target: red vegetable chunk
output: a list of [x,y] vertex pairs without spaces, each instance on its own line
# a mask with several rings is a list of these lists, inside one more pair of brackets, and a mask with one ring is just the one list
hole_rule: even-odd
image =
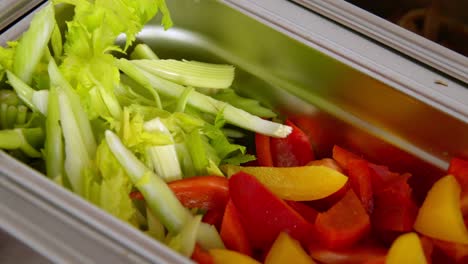
[[379,263],[384,263],[387,252],[387,249],[374,245],[356,245],[356,246],[344,249],[330,249],[316,244],[312,244],[308,247],[309,253],[313,259],[319,261],[320,263],[335,264],[346,264]]
[[370,219],[359,199],[356,195],[353,190],[349,190],[343,198],[327,211],[318,215],[316,219],[316,229],[320,242],[329,248],[345,248],[353,245],[367,234],[370,229]]
[[229,196],[228,180],[226,178],[218,176],[196,176],[198,177],[187,178],[175,181],[169,183],[169,186],[183,205],[188,208],[197,208],[205,210],[219,210],[223,211],[227,203]]
[[313,225],[307,221],[284,201],[273,194],[254,177],[244,172],[240,172],[233,175],[229,180],[229,188],[231,198],[240,215],[242,223],[253,248],[265,250],[269,248],[281,231],[285,231],[293,238],[304,243],[313,236]]
[[383,189],[375,193],[374,200],[374,211],[372,215],[372,221],[373,227],[377,230],[405,232],[411,231],[418,211],[418,209],[412,197],[411,189],[407,182],[409,178],[408,174],[399,176],[395,181],[390,183]]
[[212,256],[209,253],[209,252],[202,248],[200,245],[196,244],[194,251],[192,254],[191,259],[197,263],[200,264],[214,264],[214,260]]
[[237,251],[244,254],[251,256],[252,254],[252,250],[246,234],[241,222],[241,220],[238,212],[232,201],[233,200],[229,200],[226,207],[221,227],[220,235],[225,245],[228,249]]
[[317,211],[313,208],[301,202],[293,201],[287,201],[287,204],[290,206],[303,217],[304,217],[304,219],[311,223],[315,223],[315,220],[318,214],[318,211]]
[[271,138],[270,140],[272,157],[274,166],[279,167],[286,167],[303,166],[314,159],[314,153],[310,142],[306,134],[289,120],[286,120],[285,124],[293,128],[292,132],[285,138]]
[[256,153],[257,161],[259,166],[269,166],[269,167],[273,166],[273,161],[270,146],[270,137],[257,133],[255,135],[255,141]]
[[372,187],[371,172],[367,162],[363,160],[352,160],[348,162],[347,168],[349,179],[351,186],[354,191],[358,196],[366,211],[371,214],[373,210],[373,192]]
[[340,167],[345,169],[348,167],[348,163],[352,160],[357,160],[362,159],[361,157],[347,150],[336,145],[333,148],[333,158],[340,166]]
[[455,176],[461,187],[463,192],[468,192],[468,161],[458,158],[453,158],[450,162],[450,167],[449,165],[448,173],[454,176]]

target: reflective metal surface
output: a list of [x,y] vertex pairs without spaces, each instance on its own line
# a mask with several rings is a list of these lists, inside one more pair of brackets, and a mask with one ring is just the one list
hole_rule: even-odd
[[[168,31],[163,30],[156,19],[142,31],[137,39],[150,45],[161,58],[180,58],[211,62],[231,63],[237,67],[234,86],[240,93],[254,97],[266,104],[287,113],[312,115],[323,114],[329,125],[329,132],[346,136],[353,135],[355,146],[373,142],[381,146],[384,140],[420,158],[433,166],[435,171],[445,169],[450,157],[460,155],[468,158],[468,96],[466,87],[391,51],[360,35],[288,1],[228,0],[222,2],[211,0],[167,0],[176,26]],[[52,260],[60,262],[67,261],[111,263],[126,262],[182,263],[186,261],[159,243],[150,239],[140,232],[111,217],[78,197],[59,187],[38,173],[0,153],[0,195],[4,202],[0,206],[0,226]],[[23,21],[0,36],[3,40],[18,35],[27,27],[27,21]],[[64,8],[57,15],[62,22],[71,16],[70,9]]]
[[[346,1],[298,0],[291,0],[299,4],[358,32],[427,65],[467,84],[468,80],[468,57],[466,57],[468,36],[468,29],[466,13],[467,1],[463,0],[451,0],[447,1],[439,0],[383,1],[352,0]],[[399,23],[405,27],[399,27]]]

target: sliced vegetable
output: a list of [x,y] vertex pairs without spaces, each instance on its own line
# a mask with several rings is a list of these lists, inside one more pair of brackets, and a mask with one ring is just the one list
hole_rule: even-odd
[[427,262],[420,240],[417,234],[413,232],[407,233],[400,236],[395,240],[390,248],[386,259],[386,263],[389,264],[414,263],[415,264],[426,264]]
[[358,196],[367,212],[370,214],[372,213],[374,205],[372,185],[371,172],[368,166],[368,162],[361,160],[352,160],[348,162],[347,168],[349,179],[351,186],[354,191]]
[[330,249],[318,244],[314,243],[308,247],[309,253],[313,259],[321,263],[334,264],[357,264],[368,263],[365,261],[381,261],[385,262],[385,258],[387,254],[387,249],[376,245],[357,245],[352,247],[341,249]]
[[333,148],[333,153],[332,155],[334,160],[338,163],[341,168],[347,168],[348,164],[351,160],[357,160],[362,159],[361,157],[347,150],[336,145]]
[[197,243],[191,257],[192,261],[193,259],[196,263],[201,264],[214,264],[214,260],[210,253],[204,249],[198,244]]
[[352,246],[366,235],[370,229],[370,219],[360,201],[353,190],[349,190],[344,197],[327,211],[323,213],[319,213],[316,219],[315,224],[319,240],[322,243],[326,246],[334,249]]
[[400,175],[395,181],[386,184],[386,187],[376,192],[374,196],[374,210],[372,216],[372,224],[375,229],[382,231],[386,230],[402,232],[408,232],[412,230],[418,209],[412,197],[412,190],[407,182],[410,175]]
[[286,233],[282,232],[277,238],[270,249],[264,263],[267,264],[278,264],[287,263],[294,260],[294,263],[301,264],[311,264],[316,263],[312,259],[304,250],[299,242],[293,239]]
[[299,241],[304,242],[311,238],[313,231],[313,226],[309,223],[299,214],[282,200],[277,197],[258,181],[255,177],[243,172],[240,172],[233,175],[229,180],[229,188],[230,196],[241,217],[242,224],[245,228],[249,240],[254,248],[265,249],[269,247],[281,232],[286,232]]
[[292,132],[285,138],[271,138],[270,142],[273,162],[276,167],[287,167],[304,166],[309,162],[315,159],[314,154],[311,143],[305,133],[296,126],[290,121],[286,120],[285,124],[292,128]]
[[468,244],[468,231],[464,223],[460,207],[460,201],[459,199],[461,190],[460,186],[454,176],[449,175],[442,178],[435,183],[428,193],[424,202],[419,211],[414,225],[414,229],[419,232],[430,237],[442,240],[464,244]]
[[191,219],[191,216],[187,209],[182,205],[174,194],[164,181],[157,176],[148,169],[138,160],[136,156],[125,147],[117,136],[112,132],[108,130],[105,134],[107,143],[113,154],[117,159],[125,170],[135,185],[143,195],[147,204],[151,211],[164,225],[170,231],[176,233],[181,230],[186,223]]
[[[249,130],[267,135],[280,138],[287,137],[293,129],[289,126],[262,119],[245,111],[213,98],[198,92],[193,91],[187,103],[198,110],[211,114],[216,115],[219,111],[223,111],[224,116],[227,122]],[[121,59],[116,62],[119,68],[125,73],[138,82],[143,79],[147,79],[150,83],[152,87],[162,94],[171,97],[179,97],[186,88],[173,82],[168,81],[138,68],[128,61],[124,59]]]
[[273,193],[282,199],[298,201],[309,201],[324,198],[337,191],[345,185],[349,178],[337,171],[324,166],[313,166],[291,167],[278,168],[276,167],[244,167],[229,165],[223,167],[228,177],[240,171],[245,172],[254,176]]
[[219,248],[224,250],[225,246],[222,239],[215,226],[202,222],[201,222],[198,228],[196,240],[199,245],[205,249],[209,250],[212,249]]
[[204,210],[218,210],[223,211],[229,198],[229,192],[228,181],[226,178],[219,176],[198,176],[196,177],[188,178],[171,182],[169,186],[172,191],[183,205],[188,208],[196,208]]
[[255,139],[256,155],[259,166],[269,166],[269,167],[273,166],[273,161],[271,151],[270,138],[271,137],[257,133],[255,135]]
[[318,214],[318,211],[317,211],[313,208],[301,202],[291,201],[287,201],[287,204],[291,207],[297,212],[306,220],[311,223],[315,223],[316,218]]
[[450,165],[448,170],[448,174],[454,175],[460,186],[463,192],[468,192],[468,161],[460,158],[454,158],[450,160]]
[[229,200],[227,204],[225,209],[221,227],[221,237],[225,244],[228,249],[236,251],[246,255],[252,256],[252,251],[247,235],[243,226],[242,227],[241,219],[239,213],[231,200]]
[[133,60],[143,59],[152,60],[158,60],[159,58],[149,46],[143,43],[139,43],[141,44],[136,45],[133,51],[130,55],[130,58]]
[[221,89],[230,87],[234,78],[234,67],[230,65],[214,64],[195,61],[179,60],[168,59],[166,60],[133,60],[132,63],[144,70],[155,75],[182,85],[206,88]]
[[28,30],[23,34],[16,48],[15,56],[13,64],[13,72],[22,80],[27,84],[31,84],[33,74],[46,49],[55,25],[54,4],[49,2],[44,8],[34,15]]
[[[431,240],[436,248],[440,250],[447,255],[447,257],[454,261],[456,263],[468,263],[468,245],[459,243],[452,242],[436,239],[431,239]],[[447,263],[449,261],[445,260],[443,260]]]
[[202,216],[197,215],[184,224],[181,229],[179,233],[173,237],[171,237],[167,245],[172,249],[180,253],[185,256],[189,257],[192,255],[195,248],[196,240]]
[[223,249],[213,249],[209,251],[210,254],[213,258],[215,264],[259,264],[261,263],[252,258],[246,255],[239,253],[235,251]]

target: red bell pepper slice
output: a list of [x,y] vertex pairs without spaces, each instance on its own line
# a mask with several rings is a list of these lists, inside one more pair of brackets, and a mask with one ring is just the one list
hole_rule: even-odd
[[257,133],[255,135],[255,141],[256,153],[257,161],[259,166],[265,166],[272,167],[273,165],[273,161],[270,146],[270,137]]
[[367,263],[385,263],[381,260],[385,260],[387,253],[387,249],[376,245],[357,245],[353,247],[341,249],[330,249],[317,244],[311,244],[308,248],[310,254],[313,259],[319,261],[320,263],[335,264],[347,264],[352,263],[356,264]]
[[312,201],[308,201],[307,204],[311,206],[313,208],[321,212],[327,211],[328,210],[344,197],[344,195],[349,191],[347,190],[351,189],[349,181],[342,187],[342,188],[327,197],[318,200]]
[[229,192],[228,181],[226,178],[218,176],[198,176],[170,182],[168,185],[183,205],[188,208],[197,208],[205,210],[219,210],[223,211],[229,198]]
[[224,212],[223,211],[218,209],[213,209],[215,210],[208,210],[204,215],[202,219],[203,222],[213,225],[219,230],[220,230],[221,225],[223,217]]
[[335,249],[348,247],[353,245],[367,234],[370,229],[370,219],[359,199],[353,190],[349,190],[342,199],[327,211],[323,213],[319,213],[316,219],[316,229],[319,239],[319,241],[329,248]]
[[[229,198],[229,192],[228,181],[226,178],[218,176],[196,176],[198,177],[187,178],[170,182],[168,185],[183,205],[188,208],[196,208],[208,211],[213,210],[219,210],[223,212]],[[143,196],[139,191],[130,192],[130,198],[138,200],[144,200]]]
[[225,245],[228,249],[237,251],[246,255],[252,256],[252,250],[247,236],[241,222],[240,216],[236,208],[231,200],[229,200],[226,207],[223,218],[221,228],[220,235]]
[[338,146],[339,145],[334,145],[332,153],[333,152],[332,156],[334,160],[338,163],[340,167],[346,170],[348,163],[352,160],[358,160],[363,158],[345,149]]
[[462,189],[463,192],[468,191],[468,161],[458,158],[452,158],[450,162],[450,167],[449,165],[448,173],[452,175],[456,178],[460,185]]
[[347,168],[349,180],[352,188],[359,198],[365,209],[370,215],[373,210],[373,200],[372,179],[371,172],[368,165],[368,162],[363,160],[352,160],[347,163]]
[[292,132],[285,138],[270,138],[270,145],[273,161],[274,166],[279,167],[286,167],[303,166],[314,159],[314,153],[310,142],[306,134],[290,121],[286,120],[285,124],[292,127]]
[[375,192],[381,189],[386,186],[387,183],[392,181],[398,178],[400,175],[399,173],[391,172],[387,166],[377,165],[369,162],[368,164],[371,174],[372,185],[374,192]]
[[212,256],[209,253],[209,252],[204,249],[198,244],[197,243],[191,257],[191,259],[194,261],[199,264],[214,264],[214,260]]
[[412,191],[407,182],[410,175],[404,174],[381,190],[375,193],[374,198],[374,210],[372,216],[372,225],[378,230],[405,232],[411,231],[418,211],[418,209],[412,197]]
[[313,225],[305,220],[302,216],[293,209],[283,200],[274,195],[253,176],[243,172],[240,172],[233,175],[229,180],[229,188],[231,198],[241,217],[241,221],[253,248],[258,249],[265,250],[269,248],[281,231],[285,231],[295,239],[302,242],[306,243],[313,233]]
[[[432,239],[435,249],[437,249],[441,250],[444,254],[443,256],[438,256],[440,260],[439,264],[440,263],[468,263],[468,245],[463,245],[463,244],[446,241],[436,239]],[[443,262],[440,261],[443,260]]]
[[315,220],[318,214],[318,211],[311,207],[301,202],[293,201],[287,201],[287,204],[297,212],[306,220],[311,223],[315,223]]

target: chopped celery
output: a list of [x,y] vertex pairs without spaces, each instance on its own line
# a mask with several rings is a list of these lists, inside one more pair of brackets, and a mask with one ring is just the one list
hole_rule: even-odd
[[80,128],[74,114],[70,100],[66,92],[61,89],[57,89],[58,93],[58,98],[60,113],[60,120],[62,128],[65,145],[65,157],[64,168],[73,189],[73,191],[81,195],[83,191],[83,182],[82,175],[85,168],[88,168],[91,164],[91,158],[86,148],[86,145],[80,132]]
[[197,215],[187,222],[178,234],[170,238],[168,245],[171,248],[175,250],[183,255],[187,257],[191,256],[195,247],[198,232],[202,217],[201,215]]
[[144,59],[157,60],[159,59],[157,55],[154,52],[148,45],[140,43],[141,44],[136,45],[133,51],[130,55],[130,58],[133,60]]
[[111,131],[107,130],[105,133],[107,143],[113,154],[124,168],[134,184],[144,196],[148,206],[153,214],[157,217],[169,231],[176,233],[180,231],[188,222],[192,218],[189,212],[179,201],[175,195],[164,181],[147,168],[144,165],[133,153],[124,146],[119,138]]
[[29,137],[43,137],[43,133],[42,129],[38,128],[32,129],[18,129],[4,130],[0,130],[0,149],[9,149],[7,150],[21,149],[24,153],[30,157],[41,157],[41,153],[38,151],[29,143],[25,134],[29,132]]
[[68,82],[64,78],[58,68],[53,59],[49,63],[48,68],[48,72],[50,76],[51,85],[59,87],[65,92],[71,105],[72,110],[74,119],[76,119],[77,125],[86,148],[89,156],[94,157],[96,150],[96,144],[93,132],[88,117],[83,108],[80,101],[79,97]]
[[234,78],[234,67],[230,65],[215,64],[184,60],[182,61],[169,59],[167,60],[133,60],[132,63],[133,63],[142,69],[160,77],[174,82],[183,85],[205,88],[222,89],[230,87]]
[[223,242],[215,226],[202,222],[199,227],[197,233],[197,243],[199,243],[204,249],[208,250],[218,248],[224,249],[225,247]]
[[[200,93],[193,91],[188,100],[188,104],[201,111],[215,115],[220,111],[224,111],[224,117],[228,123],[256,132],[274,137],[285,138],[291,133],[292,128],[288,126],[266,120],[235,107],[231,105]],[[141,70],[130,62],[124,59],[119,59],[118,64],[120,69],[136,81],[138,82],[142,79],[148,80],[151,84],[153,88],[157,90],[161,93],[171,97],[180,97],[186,88],[185,87],[170,81],[163,79],[144,70]]]
[[46,7],[37,13],[32,20],[29,28],[22,36],[17,46],[13,66],[13,72],[22,80],[27,84],[31,84],[32,76],[36,67],[43,55],[52,34],[55,24],[54,6],[53,3],[49,3]]
[[54,179],[62,175],[63,175],[63,166],[64,164],[63,149],[62,132],[60,124],[60,114],[58,94],[56,87],[51,87],[49,92],[48,107],[48,115],[46,119],[46,138],[45,142],[46,170],[47,176],[52,179]]
[[167,182],[182,179],[182,173],[177,156],[176,149],[174,143],[169,145],[157,146],[148,147],[147,151],[153,167],[157,175],[158,175]]
[[148,208],[147,206],[146,208],[146,214],[148,229],[148,234],[153,237],[160,241],[163,241],[165,237],[165,231],[164,227],[157,217],[155,217]]
[[13,73],[7,70],[6,73],[7,73],[7,77],[9,82],[16,92],[17,94],[20,98],[28,107],[34,111],[36,111],[40,112],[40,109],[39,109],[34,105],[33,100],[33,94],[37,92],[19,78]]

